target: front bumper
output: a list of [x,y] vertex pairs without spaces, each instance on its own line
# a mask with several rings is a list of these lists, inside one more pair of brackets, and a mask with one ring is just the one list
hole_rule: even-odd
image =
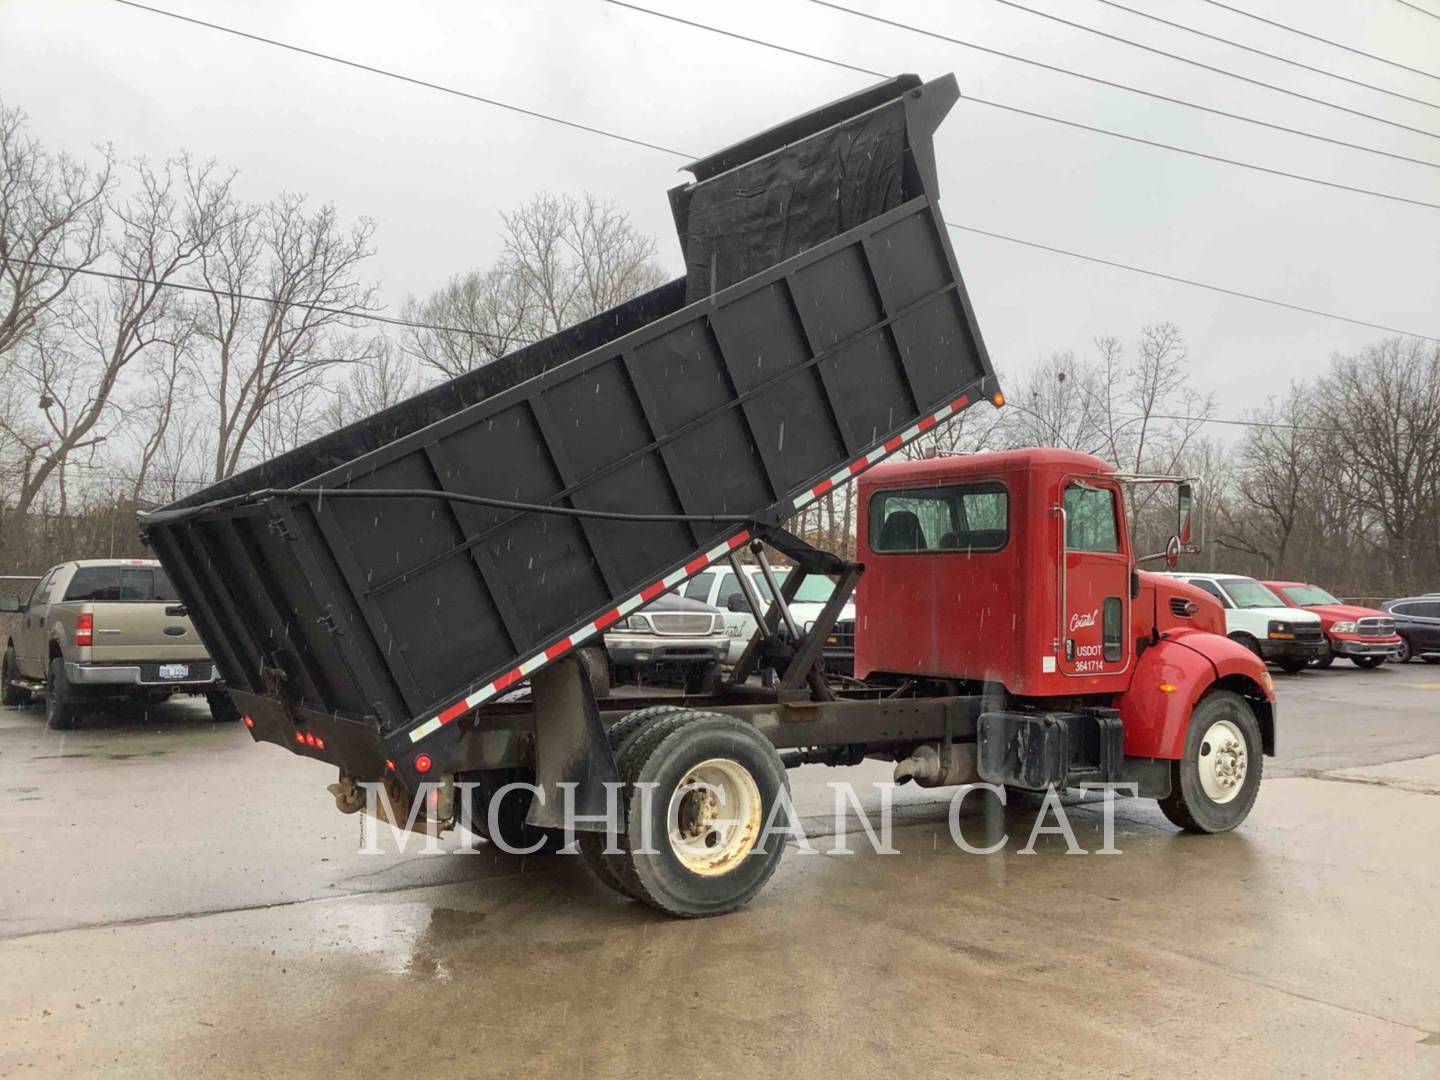
[[1402,640],[1398,635],[1391,639],[1368,639],[1344,637],[1334,637],[1329,640],[1329,646],[1332,653],[1339,656],[1390,656],[1396,654],[1401,648]]
[[618,635],[606,634],[604,643],[609,659],[614,664],[634,668],[655,668],[667,666],[694,665],[723,662],[727,656],[730,640],[723,635],[709,635],[701,637],[670,637],[658,635]]
[[1325,647],[1324,639],[1306,641],[1267,638],[1258,641],[1261,656],[1267,661],[1314,659],[1322,655]]
[[[214,665],[209,662],[202,662],[206,675],[179,679],[162,679],[158,677],[159,664],[151,663],[124,665],[96,664],[67,661],[65,665],[66,680],[72,685],[89,687],[102,686],[164,687],[189,692],[211,692],[223,689],[223,684]],[[192,670],[201,667],[201,662],[185,662]]]

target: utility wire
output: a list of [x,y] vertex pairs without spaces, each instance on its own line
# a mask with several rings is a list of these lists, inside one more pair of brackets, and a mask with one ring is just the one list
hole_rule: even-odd
[[[1350,149],[1433,168],[1440,168],[1440,162],[1421,159],[1296,128],[1229,111],[1084,73],[982,45],[936,31],[897,21],[823,0],[806,0],[811,3],[847,13],[860,18],[1056,73],[1222,117]],[[756,40],[632,5],[618,0],[605,0],[610,3],[746,40]],[[771,46],[800,55],[811,55],[777,46]]]
[[[993,2],[1094,35],[1204,70],[1308,102],[1434,139],[1440,139],[1440,134],[1406,124],[1271,83],[1152,46],[1038,9],[1030,7],[1015,0],[993,0]],[[809,0],[820,4],[823,0]]]
[[1301,69],[1379,93],[1435,109],[1440,109],[1440,104],[1383,87],[1245,44],[1223,36],[1210,33],[1113,0],[1094,0],[1096,2],[1166,26]]
[[947,220],[945,224],[950,228],[1131,272],[1293,311],[1432,342],[1440,343],[1440,336],[1425,334],[1368,321],[1194,280],[1061,248],[1034,241],[1026,240]]
[[1276,21],[1217,0],[1201,0],[1203,2],[1239,15],[1357,55],[1419,75],[1440,81],[1440,75],[1420,69],[1374,54],[1367,52],[1328,38]]
[[1303,175],[1224,157],[1057,117],[965,94],[960,100],[971,103],[984,105],[1074,128],[1207,160],[1236,166],[1272,175],[1363,195],[1434,209],[1440,209],[1438,204]]
[[[1003,241],[1058,254],[1175,283],[1219,293],[1233,297],[1355,325],[1440,343],[1440,337],[1410,331],[1240,291],[1060,248],[954,222],[946,221],[949,227],[982,235]],[[747,38],[698,23],[688,23],[698,28],[748,41],[752,43],[847,68],[856,72],[877,77],[888,77],[879,72],[752,38]],[[466,334],[477,334],[480,332],[451,327],[436,327],[423,324],[405,324],[427,329]],[[628,137],[596,128],[586,128],[590,131],[625,142],[635,142]],[[627,4],[620,4],[625,7],[681,22],[687,21]],[[696,155],[676,150],[664,151],[688,159]],[[114,0],[127,3],[131,0]],[[185,19],[191,23],[199,20]],[[619,0],[607,0],[615,4]],[[448,88],[438,87],[448,92]],[[78,269],[63,267],[59,269]]]
[[682,157],[691,157],[680,151],[640,139],[602,130],[585,124],[402,74],[355,61],[239,30],[235,28],[183,15],[130,0],[111,0],[117,4],[199,26],[307,56],[393,79],[578,130],[619,140],[644,148]]
[[1396,0],[1396,2],[1406,7],[1435,19],[1440,20],[1440,13],[1431,10],[1406,0]]
[[158,280],[140,276],[22,258],[0,256],[0,263],[16,264],[111,280],[230,298],[378,322],[402,327],[476,336],[505,344],[514,340],[477,330],[416,322],[382,315],[374,312],[348,310],[298,301],[283,300],[276,298],[166,280]]
[[[1349,185],[1211,154],[1058,117],[970,95],[962,95],[961,101],[992,107],[1070,127],[1207,160],[1330,188],[1433,209],[1440,209],[1440,204]],[[890,74],[821,55],[718,28],[627,3],[622,0],[605,0],[611,4],[679,23],[691,28],[705,31],[878,78],[890,78]],[[907,25],[860,13],[864,17],[905,29],[915,29]],[[820,0],[809,0],[826,7],[839,7]],[[1439,168],[1437,163],[1419,162]],[[929,36],[929,31],[917,30]]]

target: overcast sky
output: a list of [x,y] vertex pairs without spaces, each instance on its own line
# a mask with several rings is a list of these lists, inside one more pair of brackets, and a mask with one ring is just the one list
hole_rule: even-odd
[[[597,193],[618,203],[659,240],[665,264],[678,274],[681,262],[665,195],[684,160],[99,0],[0,0],[0,98],[30,114],[32,131],[53,148],[77,151],[110,140],[121,154],[162,158],[183,148],[240,169],[240,192],[257,200],[290,189],[376,219],[378,254],[369,266],[392,313],[407,293],[425,294],[456,272],[487,265],[497,252],[498,215],[541,191]],[[1440,212],[1273,177],[961,102],[937,135],[943,211],[951,221],[1440,337]],[[870,78],[589,0],[152,0],[158,6],[700,155],[871,82]],[[965,233],[953,240],[990,352],[1003,374],[1020,373],[1059,349],[1087,355],[1097,334],[1132,340],[1143,323],[1171,319],[1184,329],[1197,387],[1217,392],[1223,415],[1235,415],[1381,333],[1235,299]],[[962,93],[1346,184],[1440,203],[1440,172],[1173,106],[878,25],[801,0],[636,1],[644,5],[878,70],[957,75]],[[1058,65],[1408,156],[1440,162],[1440,141],[1199,70],[984,0],[840,0],[862,9]],[[1077,21],[1419,128],[1440,132],[1440,112],[1258,57],[1086,0],[1023,0]],[[1440,22],[1392,0],[1233,0],[1233,4],[1421,69],[1440,72]],[[1440,83],[1230,14],[1200,0],[1124,0],[1128,5],[1393,90],[1440,103]]]

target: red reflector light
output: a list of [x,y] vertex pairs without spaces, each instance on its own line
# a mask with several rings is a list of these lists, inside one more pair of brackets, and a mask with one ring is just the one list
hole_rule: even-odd
[[432,768],[432,760],[428,755],[420,754],[414,760],[414,766],[417,772],[426,773]]
[[325,749],[325,743],[322,737],[317,736],[315,737],[314,746],[318,749]]
[[76,616],[74,639],[74,645],[79,646],[93,646],[93,613],[82,613]]
[[254,728],[255,722],[253,718],[247,715],[242,718],[245,726],[252,729]]
[[304,733],[300,732],[296,732],[295,739],[297,742],[303,745],[305,742],[305,737]]
[[386,759],[385,763],[387,770],[392,771],[396,771],[396,766],[393,760],[389,759]]

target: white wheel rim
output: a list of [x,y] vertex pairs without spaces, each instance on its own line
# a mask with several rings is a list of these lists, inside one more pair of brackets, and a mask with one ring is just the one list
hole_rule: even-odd
[[686,869],[701,876],[717,876],[732,871],[753,849],[761,829],[761,796],[755,780],[745,767],[732,759],[714,758],[701,762],[690,769],[672,794],[667,813],[667,833],[671,851]]
[[1213,723],[1206,731],[1201,741],[1197,763],[1202,790],[1211,801],[1218,804],[1228,803],[1237,797],[1243,788],[1248,770],[1248,754],[1244,738],[1237,726],[1228,720],[1220,720]]

